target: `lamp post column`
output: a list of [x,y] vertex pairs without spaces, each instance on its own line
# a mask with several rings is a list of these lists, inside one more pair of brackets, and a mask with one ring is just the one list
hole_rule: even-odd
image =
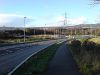
[[24,43],[26,39],[25,36],[26,38],[25,29],[25,25],[26,17],[24,17]]

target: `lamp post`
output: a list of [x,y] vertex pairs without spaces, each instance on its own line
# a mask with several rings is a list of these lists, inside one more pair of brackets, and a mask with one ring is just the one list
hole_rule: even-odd
[[44,32],[44,40],[46,37],[46,25],[45,23]]
[[25,36],[26,36],[25,31],[25,25],[26,17],[24,17],[24,43],[26,39]]

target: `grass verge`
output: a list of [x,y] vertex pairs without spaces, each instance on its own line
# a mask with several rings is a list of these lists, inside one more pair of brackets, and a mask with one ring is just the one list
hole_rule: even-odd
[[63,42],[60,42],[56,43],[49,47],[45,49],[33,56],[26,62],[13,73],[12,75],[39,75],[47,70],[48,66],[49,63],[55,53],[58,48],[62,43]]
[[[9,40],[10,42],[7,42],[8,40],[5,40],[5,42],[2,43],[0,42],[0,47],[5,47],[5,46],[12,46],[12,45],[17,45],[17,44],[34,43],[35,42],[47,41],[48,39],[37,39],[37,40],[35,40],[34,39],[30,41],[28,40],[28,41],[26,40],[26,42],[20,41],[20,42],[14,40]],[[11,41],[13,41],[12,43]],[[18,40],[18,39],[15,39]],[[23,39],[22,40],[23,40]],[[0,41],[1,41],[1,40]]]
[[100,37],[98,38],[93,38],[88,41],[91,41],[97,43],[95,44],[100,44]]

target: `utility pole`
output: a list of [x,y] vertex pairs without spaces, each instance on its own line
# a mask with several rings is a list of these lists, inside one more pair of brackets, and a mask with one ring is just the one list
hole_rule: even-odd
[[36,38],[35,32],[36,34],[35,29],[34,27],[34,29],[34,38]]
[[97,32],[96,28],[97,29],[95,26],[95,37],[96,39]]
[[45,40],[46,32],[46,25],[45,23],[44,32],[44,38]]
[[25,27],[26,17],[24,17],[24,43],[26,39],[25,37],[26,37],[25,31]]
[[54,40],[55,38],[55,28],[53,29],[54,35]]
[[34,29],[34,37],[35,35],[35,27]]

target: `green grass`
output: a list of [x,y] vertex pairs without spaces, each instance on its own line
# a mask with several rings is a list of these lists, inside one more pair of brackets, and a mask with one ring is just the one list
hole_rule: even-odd
[[48,65],[50,61],[54,55],[56,51],[58,48],[62,43],[60,42],[61,43],[57,43],[45,49],[33,56],[19,68],[12,74],[15,75],[39,75],[48,69]]
[[[24,43],[24,40],[22,39],[8,39],[6,40],[0,40],[0,47],[9,46],[11,45],[22,44]],[[37,42],[49,40],[47,39],[40,39],[30,38],[26,38],[26,42],[25,43]]]
[[[5,38],[7,39],[0,38],[0,47],[13,45],[21,43],[24,43],[24,38]],[[43,36],[45,35],[34,35],[32,36],[28,38],[27,37],[25,41],[27,42],[25,43],[36,42],[41,41],[52,40],[56,40],[54,38],[50,38],[50,36],[48,35]]]
[[97,43],[95,44],[100,44],[100,37],[98,38],[93,38],[88,41],[91,41]]

